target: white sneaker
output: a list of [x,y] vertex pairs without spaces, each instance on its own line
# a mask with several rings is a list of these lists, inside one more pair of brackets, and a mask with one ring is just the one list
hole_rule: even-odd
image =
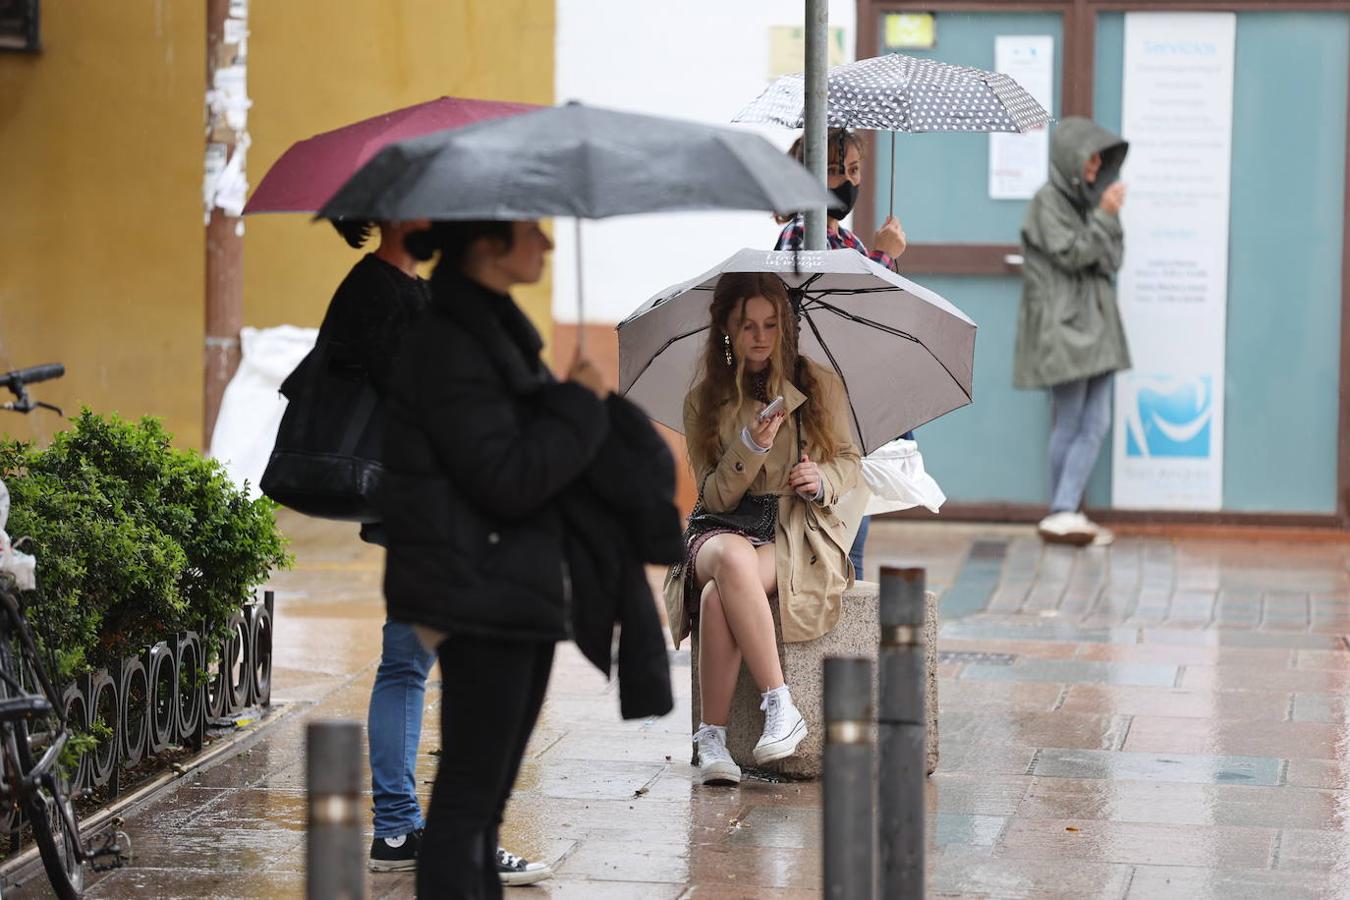
[[793,703],[787,690],[783,688],[764,693],[760,709],[765,711],[765,724],[763,734],[752,752],[756,764],[763,764],[791,756],[807,733],[805,721]]
[[1098,528],[1079,512],[1064,511],[1050,514],[1038,523],[1038,533],[1043,540],[1049,543],[1062,543],[1081,547],[1091,543],[1098,535]]
[[1102,547],[1112,545],[1115,539],[1114,531],[1094,523],[1093,524],[1096,529],[1096,534],[1090,546]]
[[496,864],[500,882],[504,885],[520,886],[534,884],[552,877],[553,871],[548,864],[528,861],[512,853],[501,847],[497,847]]
[[693,737],[697,748],[701,784],[739,784],[741,779],[741,771],[726,747],[725,726],[716,726],[702,724]]

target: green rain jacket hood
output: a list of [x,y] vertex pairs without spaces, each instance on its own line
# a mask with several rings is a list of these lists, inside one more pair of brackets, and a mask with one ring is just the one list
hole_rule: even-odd
[[[1014,365],[1014,385],[1019,388],[1043,388],[1129,368],[1130,357],[1116,299],[1115,276],[1123,256],[1123,235],[1118,217],[1099,209],[1101,194],[1117,179],[1129,145],[1124,140],[1088,119],[1071,116],[1058,123],[1051,136],[1050,178],[1030,202],[1022,230],[1023,282]],[[1083,178],[1084,165],[1095,152],[1103,158],[1096,180],[1090,184]]]

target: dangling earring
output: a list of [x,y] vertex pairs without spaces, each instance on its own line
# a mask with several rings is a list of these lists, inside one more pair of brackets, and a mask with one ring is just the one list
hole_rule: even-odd
[[733,365],[733,359],[729,334],[724,333],[723,340],[724,340],[725,358],[727,366],[729,367]]

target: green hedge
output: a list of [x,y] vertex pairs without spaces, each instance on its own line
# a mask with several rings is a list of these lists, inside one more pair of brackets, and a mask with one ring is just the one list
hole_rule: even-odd
[[114,416],[104,418],[86,409],[44,449],[19,441],[0,441],[0,470],[13,498],[8,528],[11,537],[29,536],[38,561],[38,590],[24,594],[25,612],[38,638],[54,656],[61,675],[108,664],[180,630],[198,629],[212,648],[224,637],[229,619],[274,570],[292,562],[275,522],[275,504],[263,497],[253,501],[231,481],[221,464],[193,451],[175,449],[161,423],[149,417],[133,423]]

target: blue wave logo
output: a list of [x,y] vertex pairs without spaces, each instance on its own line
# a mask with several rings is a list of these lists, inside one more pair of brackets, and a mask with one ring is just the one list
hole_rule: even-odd
[[1125,411],[1125,452],[1127,457],[1142,458],[1158,457],[1187,458],[1206,458],[1211,455],[1214,402],[1212,377],[1207,375],[1187,378],[1168,376],[1133,376],[1124,382],[1123,407]]

